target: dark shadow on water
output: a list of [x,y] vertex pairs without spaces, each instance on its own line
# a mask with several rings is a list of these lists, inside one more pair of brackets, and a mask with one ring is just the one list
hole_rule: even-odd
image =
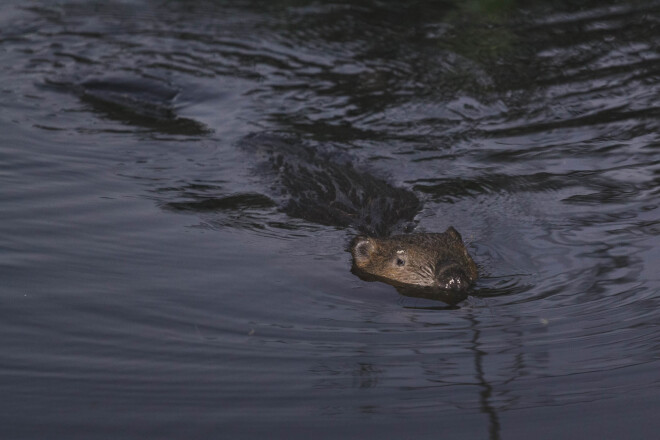
[[198,136],[208,135],[213,131],[200,122],[179,116],[174,105],[174,100],[179,95],[179,90],[162,81],[136,75],[135,77],[109,76],[92,77],[81,81],[61,80],[47,80],[45,84],[50,87],[78,95],[81,101],[91,106],[93,110],[106,118],[120,122],[130,126],[142,127],[156,132],[175,135]]
[[481,344],[479,339],[481,334],[479,327],[479,322],[474,316],[470,316],[469,319],[471,328],[473,332],[470,349],[474,352],[474,361],[475,373],[478,384],[481,389],[479,393],[480,411],[488,416],[489,436],[489,440],[500,440],[500,435],[501,427],[497,410],[492,404],[492,400],[495,388],[486,378],[484,363],[484,357],[488,354],[480,348]]

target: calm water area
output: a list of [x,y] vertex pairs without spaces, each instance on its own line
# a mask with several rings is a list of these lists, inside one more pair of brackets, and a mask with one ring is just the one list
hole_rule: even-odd
[[[185,1],[181,0],[43,1],[3,0],[0,11],[0,439],[408,439],[590,439],[657,438],[660,425],[660,3],[631,1],[519,2],[514,0],[376,1]],[[281,211],[275,182],[260,171],[255,153],[238,146],[248,135],[275,131],[295,135],[325,154],[340,154],[396,186],[415,192],[423,204],[415,219],[417,231],[441,232],[452,225],[461,233],[481,275],[465,300],[453,306],[435,300],[403,295],[387,284],[363,281],[352,273],[348,246],[356,230],[294,218]]]

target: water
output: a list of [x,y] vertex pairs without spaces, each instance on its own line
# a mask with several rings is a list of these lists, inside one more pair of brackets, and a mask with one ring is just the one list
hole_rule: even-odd
[[[660,428],[655,409],[660,401],[660,251],[660,105],[660,4],[652,2],[519,3],[515,2],[367,3],[154,1],[62,2],[4,1],[0,7],[0,316],[0,382],[4,397],[0,419],[3,438],[365,438],[651,438]],[[423,201],[417,230],[440,231],[453,224],[463,235],[482,275],[469,297],[454,308],[436,301],[403,296],[386,284],[367,283],[350,274],[349,230],[286,217],[271,200],[270,182],[256,171],[254,157],[236,146],[245,135],[271,130],[295,133],[324,151],[341,151],[397,185],[414,190]],[[96,78],[113,78],[128,87],[114,104],[110,92],[84,87]]]

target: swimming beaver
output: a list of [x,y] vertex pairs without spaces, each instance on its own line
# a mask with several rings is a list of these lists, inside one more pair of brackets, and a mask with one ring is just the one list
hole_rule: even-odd
[[341,152],[329,153],[325,146],[322,152],[310,146],[297,137],[287,134],[268,132],[248,135],[238,144],[256,154],[266,163],[260,170],[271,175],[278,182],[274,196],[281,199],[279,204],[284,212],[292,216],[322,224],[353,228],[361,234],[352,241],[350,248],[353,259],[353,272],[363,279],[383,281],[393,285],[404,295],[431,297],[454,303],[477,278],[477,267],[465,248],[461,236],[452,226],[443,233],[420,233],[400,234],[411,231],[414,219],[422,204],[413,192],[395,187],[354,165],[355,160]]
[[352,240],[351,250],[355,272],[360,272],[363,278],[381,279],[393,285],[406,286],[416,286],[443,290],[462,291],[471,285],[477,277],[477,267],[465,248],[461,236],[452,226],[443,233],[421,233],[393,236],[385,238],[359,236]]

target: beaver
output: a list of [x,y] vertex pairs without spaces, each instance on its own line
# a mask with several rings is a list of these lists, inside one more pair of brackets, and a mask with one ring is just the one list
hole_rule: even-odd
[[468,252],[459,233],[452,226],[442,233],[413,233],[415,217],[421,208],[421,202],[413,192],[393,185],[356,166],[356,160],[341,151],[330,152],[327,145],[322,148],[314,148],[293,134],[266,132],[248,135],[238,144],[256,154],[261,160],[260,171],[274,178],[277,182],[273,196],[280,199],[281,210],[291,216],[326,225],[351,228],[358,232],[349,247],[353,262],[352,272],[364,280],[387,282],[405,295],[438,299],[451,303],[458,301],[478,276],[477,267]]
[[383,238],[371,237],[361,235],[354,238],[350,247],[353,258],[353,270],[364,278],[380,280],[403,287],[412,286],[450,291],[464,291],[476,280],[478,274],[476,265],[470,256],[459,233],[451,226],[443,233],[418,233],[392,236]]

